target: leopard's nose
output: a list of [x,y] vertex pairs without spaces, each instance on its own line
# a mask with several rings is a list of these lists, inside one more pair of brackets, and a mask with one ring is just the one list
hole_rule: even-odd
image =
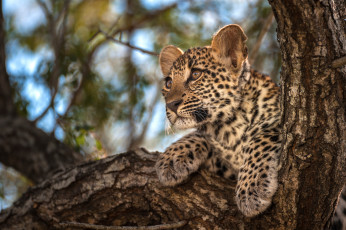
[[175,101],[167,103],[167,105],[166,103],[167,107],[175,113],[177,114],[177,110],[179,106],[182,102],[184,100],[175,100]]

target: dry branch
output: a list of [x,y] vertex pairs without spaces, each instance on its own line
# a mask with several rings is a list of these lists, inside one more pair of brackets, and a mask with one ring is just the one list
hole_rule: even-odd
[[116,43],[118,43],[126,46],[132,49],[137,50],[143,53],[155,56],[159,56],[159,54],[158,53],[146,50],[132,45],[128,42],[124,42],[116,39],[104,32],[105,31],[100,30],[103,35],[104,35],[107,40],[110,40]]

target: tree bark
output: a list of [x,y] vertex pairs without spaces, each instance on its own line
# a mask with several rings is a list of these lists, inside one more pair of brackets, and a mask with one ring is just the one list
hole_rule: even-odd
[[176,222],[183,220],[188,220],[188,224],[183,228],[192,229],[199,229],[203,227],[207,229],[215,228],[224,229],[238,229],[244,226],[244,218],[239,212],[233,200],[234,194],[234,185],[225,180],[213,176],[203,171],[194,176],[185,184],[172,188],[162,187],[158,181],[154,166],[158,153],[149,153],[142,149],[110,157],[98,161],[86,163],[70,169],[63,173],[57,174],[29,191],[9,209],[0,215],[0,229],[41,229],[58,228],[60,223],[71,221],[107,225],[135,225],[142,226]]
[[346,56],[345,14],[345,2],[341,0],[305,1],[294,1],[277,0],[270,1],[278,24],[277,30],[283,62],[281,73],[282,109],[283,136],[282,169],[280,175],[280,186],[274,202],[281,208],[277,210],[277,218],[286,221],[287,229],[320,229],[325,227],[333,212],[337,197],[346,180],[346,121],[345,117],[346,99],[346,64],[338,68],[332,68],[332,61]]

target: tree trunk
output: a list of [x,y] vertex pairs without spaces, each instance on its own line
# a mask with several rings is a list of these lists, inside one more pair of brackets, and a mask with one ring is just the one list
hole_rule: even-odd
[[[271,2],[278,25],[278,37],[282,53],[283,64],[281,73],[282,89],[283,154],[281,159],[282,167],[280,171],[279,186],[271,207],[262,214],[254,218],[246,218],[241,215],[234,202],[234,185],[223,179],[209,174],[203,170],[196,174],[186,183],[173,188],[162,187],[158,182],[154,167],[156,155],[140,150],[106,158],[95,162],[86,163],[55,175],[29,191],[9,209],[0,214],[0,229],[44,229],[65,226],[60,224],[67,221],[108,225],[137,225],[141,226],[177,222],[183,220],[187,221],[184,229],[290,229],[322,229],[328,227],[328,221],[332,215],[337,196],[345,181],[346,163],[346,141],[345,103],[346,93],[345,64],[335,64],[334,60],[345,57],[346,49],[345,23],[343,19],[344,2],[340,0],[311,1],[313,0],[297,1],[276,0]],[[16,141],[8,142],[6,133],[2,143],[14,145]],[[43,148],[43,152],[50,148]]]
[[276,0],[278,1],[270,1],[278,24],[277,30],[283,62],[281,73],[281,85],[282,96],[281,103],[283,110],[282,116],[283,128],[283,150],[280,186],[274,202],[277,206],[277,217],[286,222],[286,229],[320,229],[325,227],[333,212],[337,197],[346,180],[346,121],[345,117],[346,99],[346,64],[338,68],[332,68],[332,61],[346,56],[346,29],[344,20],[345,2],[341,0],[334,0],[315,1],[311,0],[301,1]]

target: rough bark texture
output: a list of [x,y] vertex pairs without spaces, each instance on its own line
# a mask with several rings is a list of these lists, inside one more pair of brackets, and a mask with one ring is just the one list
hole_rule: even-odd
[[337,196],[345,182],[346,164],[346,121],[345,116],[346,100],[346,66],[335,68],[330,67],[333,60],[346,56],[345,2],[341,0],[305,1],[294,1],[279,0],[270,1],[278,24],[277,30],[283,62],[281,73],[282,90],[283,126],[283,151],[280,187],[276,197],[276,202],[281,211],[277,213],[277,219],[286,220],[286,229],[322,229],[333,214],[333,206],[336,202]]
[[56,175],[28,192],[10,209],[0,215],[0,229],[45,229],[59,227],[59,223],[70,221],[108,225],[139,225],[143,226],[175,222],[186,219],[189,223],[183,228],[190,229],[199,229],[203,227],[207,229],[242,229],[247,221],[238,211],[233,201],[234,193],[234,185],[227,181],[216,178],[203,171],[199,173],[186,183],[173,189],[161,186],[158,181],[154,166],[157,154],[150,154],[142,149],[137,151],[110,157],[94,162],[84,164]]
[[55,171],[64,169],[72,165],[75,165],[83,160],[83,156],[57,140],[53,137],[48,135],[44,132],[36,127],[33,123],[24,118],[15,116],[13,117],[0,117],[0,162],[15,169],[20,172],[35,183],[39,182],[46,178]]

